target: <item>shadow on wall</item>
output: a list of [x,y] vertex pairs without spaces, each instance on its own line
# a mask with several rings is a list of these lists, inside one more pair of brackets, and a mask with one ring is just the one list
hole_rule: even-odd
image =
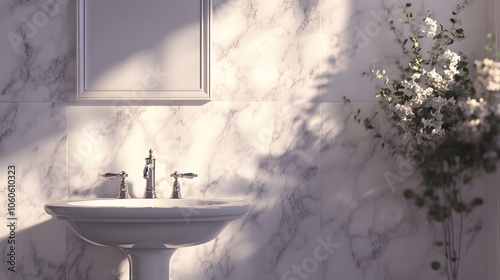
[[[55,279],[66,280],[68,271],[79,279],[120,279],[120,271],[126,257],[119,249],[112,250],[87,243],[77,236],[67,225],[64,221],[53,219],[50,215],[43,212],[42,217],[49,220],[20,230],[24,218],[10,220],[6,216],[6,237],[0,240],[0,248],[2,248],[2,263],[0,273],[0,279],[25,280],[51,280]],[[110,187],[104,183],[83,194],[92,197],[116,197],[118,190],[116,186]],[[38,209],[20,206],[16,213],[32,210],[32,216],[44,211],[42,206]],[[98,255],[100,259],[81,258],[89,252],[94,255]],[[108,278],[101,278],[104,274]]]
[[2,252],[2,268],[0,272],[0,279],[24,280],[25,279],[56,279],[65,280],[67,267],[66,260],[66,225],[60,221],[50,220],[41,223],[24,230],[17,231],[18,221],[7,220],[11,226],[6,228],[10,231],[6,237],[0,241],[0,248],[5,248]]

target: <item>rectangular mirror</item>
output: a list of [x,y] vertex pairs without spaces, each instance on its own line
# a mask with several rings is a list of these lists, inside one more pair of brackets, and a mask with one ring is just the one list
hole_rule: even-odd
[[77,100],[117,100],[121,99],[144,100],[205,100],[210,98],[210,32],[211,0],[77,0]]

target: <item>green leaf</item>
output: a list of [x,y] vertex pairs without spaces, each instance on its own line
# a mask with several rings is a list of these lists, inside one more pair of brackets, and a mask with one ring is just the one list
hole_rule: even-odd
[[493,162],[485,162],[483,165],[485,172],[490,173],[492,173],[496,171],[496,164]]
[[415,199],[415,203],[417,207],[423,207],[425,203],[425,200],[422,198],[418,197]]
[[406,189],[403,193],[403,196],[407,199],[411,199],[415,197],[415,193],[414,191],[410,189]]
[[431,264],[431,268],[436,271],[437,269],[438,271],[441,267],[441,266],[440,262],[436,261],[433,261]]
[[466,184],[470,183],[472,179],[472,177],[467,175],[464,175],[463,179],[463,183]]
[[405,7],[407,8],[412,6],[412,4],[410,3],[406,3]]
[[474,205],[478,206],[483,205],[484,201],[482,198],[475,198],[472,203]]
[[455,207],[455,211],[458,213],[461,213],[467,210],[467,209],[466,205],[462,202],[458,202]]
[[432,188],[428,188],[424,193],[424,196],[429,197],[433,196],[434,193]]
[[374,129],[374,128],[371,124],[370,120],[367,118],[364,119],[364,124],[366,129]]

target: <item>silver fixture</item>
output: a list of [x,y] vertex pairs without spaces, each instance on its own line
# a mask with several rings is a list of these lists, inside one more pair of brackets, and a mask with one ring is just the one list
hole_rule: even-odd
[[172,194],[170,198],[173,199],[179,199],[181,198],[181,194],[180,185],[178,181],[178,178],[185,178],[192,179],[198,176],[197,174],[191,173],[179,173],[176,171],[170,176],[173,177],[175,180],[173,186]]
[[128,186],[125,180],[126,177],[128,177],[128,174],[124,171],[120,172],[122,173],[107,173],[101,174],[102,177],[107,178],[121,178],[119,193],[117,197],[119,199],[126,199],[130,198],[130,196],[128,190]]
[[[151,148],[149,151],[149,157],[145,158],[146,163],[143,172],[143,178],[146,179],[146,187],[145,192],[143,198],[157,198],[155,186],[155,159]],[[120,190],[117,198],[122,199],[126,198],[130,198],[128,190],[128,186],[125,180],[128,175],[124,170],[120,173],[107,173],[101,174],[102,177],[107,178],[121,178]],[[181,192],[180,185],[177,178],[183,178],[192,179],[198,176],[197,174],[193,173],[180,173],[176,171],[170,175],[175,179],[174,181],[171,199],[181,199]]]
[[143,174],[143,178],[146,179],[146,187],[144,195],[144,198],[157,198],[155,187],[155,159],[152,155],[153,152],[150,148],[149,153],[149,157],[145,158],[146,164],[144,168]]

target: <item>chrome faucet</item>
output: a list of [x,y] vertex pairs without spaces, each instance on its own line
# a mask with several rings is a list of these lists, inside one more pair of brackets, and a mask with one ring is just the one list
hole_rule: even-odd
[[143,174],[143,178],[146,179],[146,187],[144,195],[144,198],[157,198],[155,187],[155,159],[152,155],[153,152],[150,148],[149,153],[149,157],[145,158],[146,164],[144,168]]
[[[157,198],[155,186],[155,159],[153,156],[153,152],[150,148],[149,153],[149,157],[145,158],[146,163],[143,172],[143,178],[146,179],[146,185],[145,192],[143,198]],[[128,190],[128,186],[125,180],[128,175],[124,170],[120,173],[107,173],[101,174],[102,177],[107,178],[121,178],[120,190],[117,198],[123,199],[126,198],[130,198]],[[181,199],[181,192],[180,185],[177,178],[185,178],[192,179],[198,176],[197,174],[193,173],[180,173],[176,171],[171,175],[175,180],[173,186],[172,194],[170,198],[175,199]]]

